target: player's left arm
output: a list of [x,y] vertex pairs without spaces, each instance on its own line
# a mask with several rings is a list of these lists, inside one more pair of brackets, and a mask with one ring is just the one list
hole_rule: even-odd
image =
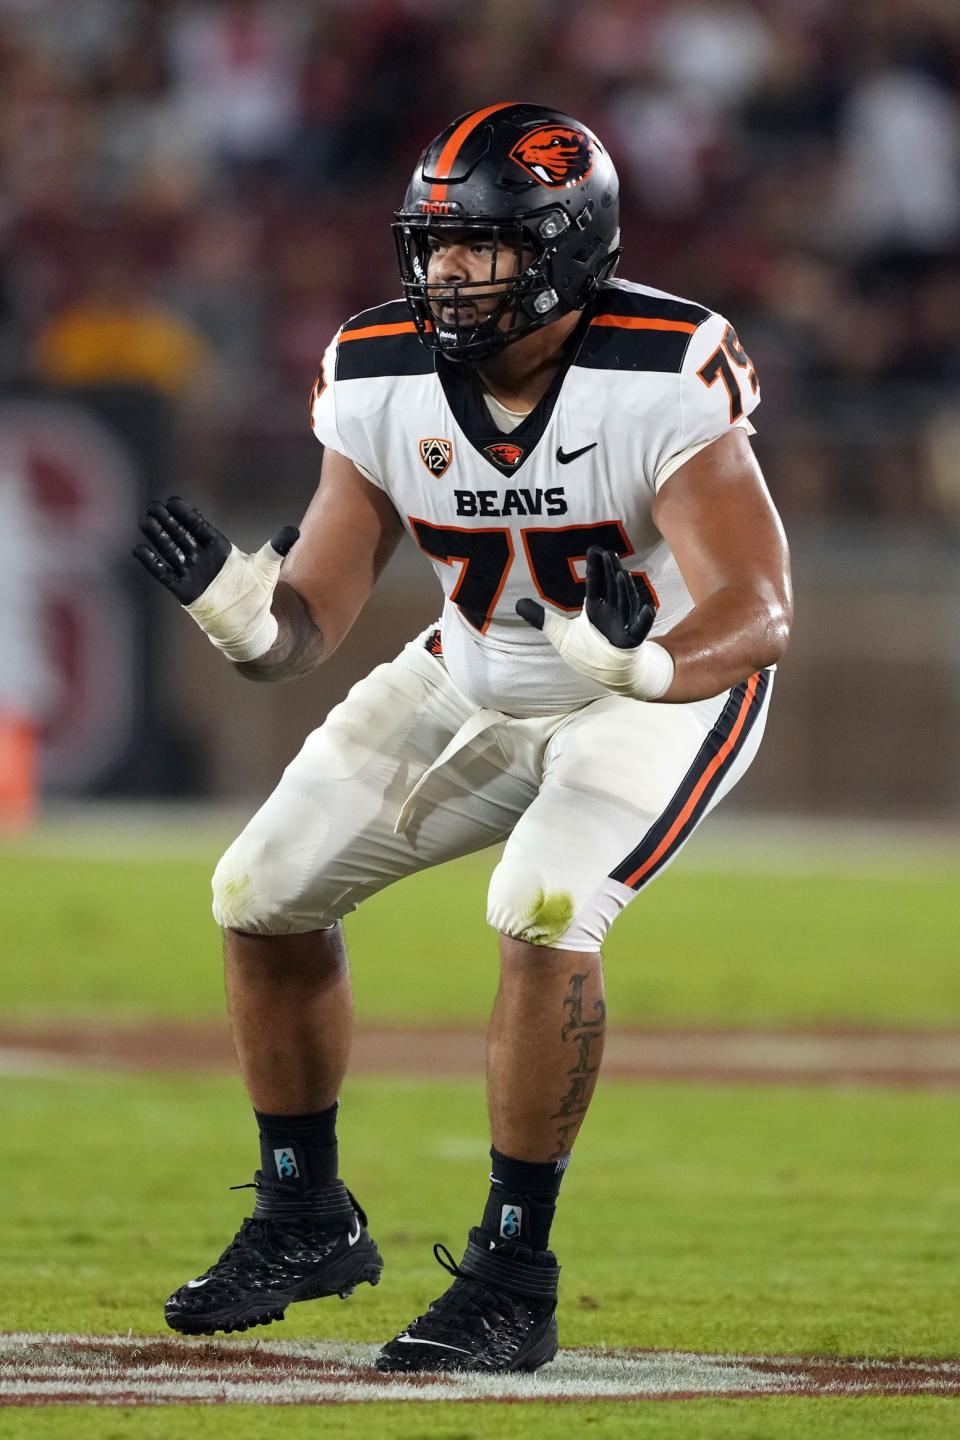
[[793,611],[789,553],[783,528],[744,430],[737,427],[703,448],[670,476],[662,486],[653,505],[652,517],[675,557],[695,606],[672,630],[657,636],[657,643],[669,652],[674,664],[674,677],[660,700],[680,703],[714,696],[781,658],[788,643]]
[[661,488],[652,513],[678,562],[695,603],[692,611],[668,633],[647,639],[656,615],[614,552],[591,546],[586,555],[585,606],[574,619],[562,618],[528,597],[515,603],[520,617],[542,632],[570,667],[614,693],[638,700],[680,702],[710,698],[778,660],[785,650],[793,613],[788,552],[783,531],[743,430],[734,430],[700,450],[670,476]]

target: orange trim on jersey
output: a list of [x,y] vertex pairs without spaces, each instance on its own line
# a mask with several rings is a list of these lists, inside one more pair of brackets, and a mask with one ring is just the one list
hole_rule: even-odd
[[482,633],[485,634],[492,620],[494,612],[499,602],[515,557],[512,534],[508,528],[505,532],[507,538],[509,553],[507,562],[504,568],[501,579],[490,605]]
[[441,201],[448,199],[448,188],[445,182],[451,171],[462,144],[484,119],[490,115],[506,108],[510,108],[518,102],[499,102],[468,115],[452,133],[445,144],[438,160],[436,168],[436,177],[432,185],[430,196],[431,201]]
[[694,333],[698,327],[693,323],[681,321],[673,321],[656,318],[609,315],[600,315],[590,322],[591,327],[607,327],[680,332],[690,334]]
[[[453,603],[457,603],[457,597],[466,577],[469,565],[475,557],[467,555],[450,555],[441,557],[428,550],[420,541],[415,528],[417,523],[432,529],[439,529],[467,535],[480,533],[505,535],[507,542],[508,554],[498,586],[487,610],[483,626],[479,628],[479,633],[486,634],[515,558],[512,534],[508,527],[464,527],[452,525],[437,526],[421,517],[407,515],[413,540],[428,558],[446,564],[458,564],[463,567],[449,598]],[[468,620],[472,628],[477,628]]]
[[[526,527],[520,530],[531,578],[538,593],[548,604],[574,613],[582,609],[583,602],[570,606],[565,605],[549,595],[542,589],[536,570],[527,537],[532,534],[554,534],[591,528],[582,524],[573,524],[565,526]],[[622,520],[596,522],[597,526],[615,525],[619,530],[623,547],[617,558],[634,553]],[[568,569],[575,584],[585,585],[585,576],[578,575],[575,565],[586,560],[586,552],[567,556]],[[645,571],[628,570],[633,578],[643,580],[651,595],[656,609],[660,609],[660,602],[656,591]]]
[[748,682],[737,718],[726,740],[703,772],[681,811],[655,850],[624,883],[632,888],[653,868],[660,862],[679,836],[713,777],[727,759],[737,742],[751,708],[759,681],[759,674],[754,674]]
[[[417,333],[417,328],[413,321],[407,321],[364,327],[357,330],[343,332],[340,337],[340,343],[357,340],[379,338],[408,333]],[[433,328],[428,324],[427,328]]]

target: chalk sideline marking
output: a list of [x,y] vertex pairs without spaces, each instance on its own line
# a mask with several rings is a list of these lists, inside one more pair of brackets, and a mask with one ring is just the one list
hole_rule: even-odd
[[126,1405],[255,1403],[269,1405],[445,1400],[529,1401],[587,1399],[647,1400],[729,1396],[800,1395],[936,1395],[960,1397],[960,1359],[892,1359],[725,1355],[662,1351],[579,1349],[562,1350],[555,1361],[532,1375],[396,1377],[378,1374],[373,1367],[376,1345],[327,1342],[195,1341],[161,1337],[93,1337],[81,1335],[19,1333],[0,1336],[0,1406],[33,1406],[55,1404]]
[[[763,1084],[849,1084],[960,1089],[960,1029],[895,1030],[843,1027],[754,1030],[739,1028],[677,1027],[658,1029],[615,1028],[608,1037],[603,1060],[606,1078],[657,1081],[676,1080]],[[143,1024],[65,1024],[42,1027],[0,1025],[0,1075],[60,1075],[70,1065],[102,1077],[132,1070],[236,1070],[234,1050],[225,1021],[194,1025],[166,1022]],[[361,1027],[355,1035],[351,1061],[355,1073],[480,1076],[484,1068],[484,1035],[480,1028],[380,1026]]]

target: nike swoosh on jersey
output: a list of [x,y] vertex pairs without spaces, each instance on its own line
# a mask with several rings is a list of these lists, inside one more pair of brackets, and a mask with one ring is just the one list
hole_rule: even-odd
[[359,1219],[355,1217],[356,1228],[355,1233],[348,1235],[348,1245],[352,1248],[359,1239],[361,1232],[361,1227]]
[[459,1353],[469,1355],[470,1351],[462,1348],[422,1338],[409,1336],[408,1334],[402,1334],[396,1337],[396,1343],[405,1343],[429,1345],[439,1348],[447,1349]]
[[598,442],[594,442],[567,454],[563,451],[562,446],[557,448],[556,457],[557,461],[561,464],[568,464],[586,453],[596,447]]

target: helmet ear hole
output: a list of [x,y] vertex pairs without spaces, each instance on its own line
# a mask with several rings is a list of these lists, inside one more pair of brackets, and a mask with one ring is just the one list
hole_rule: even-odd
[[589,266],[594,260],[597,254],[598,246],[596,243],[590,246],[582,248],[573,255],[572,259],[577,263],[584,266]]

